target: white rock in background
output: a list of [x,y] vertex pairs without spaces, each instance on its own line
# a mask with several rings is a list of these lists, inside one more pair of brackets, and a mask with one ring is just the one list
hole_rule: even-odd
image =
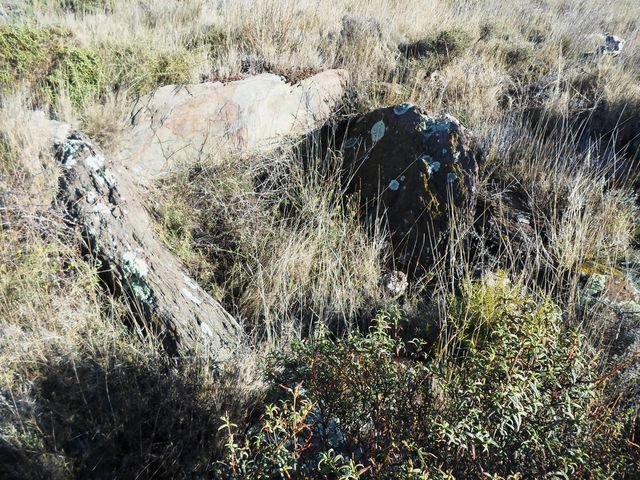
[[599,54],[607,54],[615,56],[618,55],[623,48],[626,41],[616,36],[609,34],[605,34],[604,45],[599,46],[597,52]]

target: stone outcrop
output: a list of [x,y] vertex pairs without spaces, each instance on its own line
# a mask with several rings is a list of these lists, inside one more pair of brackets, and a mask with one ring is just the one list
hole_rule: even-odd
[[344,95],[346,72],[341,70],[329,70],[306,79],[295,85],[287,84],[281,77],[271,74],[264,74],[224,84],[219,82],[184,86],[165,86],[138,101],[132,112],[132,126],[124,141],[119,163],[129,169],[137,183],[148,184],[180,164],[208,156],[221,157],[223,152],[248,153],[264,151],[274,147],[283,137],[301,135],[325,122]]
[[137,327],[144,333],[152,332],[161,338],[169,355],[184,355],[198,352],[220,360],[227,359],[242,346],[242,329],[223,307],[190,278],[181,262],[164,246],[154,232],[151,219],[144,207],[137,189],[127,175],[120,175],[106,164],[104,158],[85,136],[72,132],[56,146],[56,158],[62,169],[58,199],[65,208],[67,220],[80,228],[91,252],[101,263],[100,272],[103,279],[114,291],[123,293],[127,296]]
[[470,133],[452,116],[434,118],[412,105],[405,103],[373,111],[349,120],[342,128],[344,163],[350,189],[359,192],[362,203],[368,213],[386,215],[396,250],[401,248],[400,257],[428,262],[432,255],[432,248],[438,244],[448,229],[452,206],[462,208],[471,205],[478,169],[478,156]]

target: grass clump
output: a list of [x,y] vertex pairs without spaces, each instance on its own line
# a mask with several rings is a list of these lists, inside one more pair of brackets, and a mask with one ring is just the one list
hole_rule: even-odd
[[65,11],[82,14],[102,12],[108,12],[112,11],[116,4],[116,0],[58,0],[59,6]]
[[472,43],[472,37],[470,33],[464,30],[459,29],[441,30],[440,31],[417,41],[410,43],[401,44],[399,48],[402,54],[413,64],[413,68],[425,69],[427,74],[443,67],[455,59],[460,56],[470,48]]
[[171,50],[160,50],[150,45],[133,43],[120,45],[106,44],[100,46],[101,55],[104,59],[106,66],[109,85],[112,91],[125,91],[132,96],[140,96],[151,92],[161,86],[172,84],[185,84],[190,82],[192,77],[192,71],[198,61],[198,53],[190,51],[182,47]]
[[[387,248],[383,230],[361,226],[357,207],[343,200],[339,164],[327,159],[328,166],[315,156],[307,165],[296,151],[286,148],[281,154],[261,159],[253,158],[250,162],[232,158],[211,164],[206,161],[174,178],[165,190],[164,206],[158,213],[164,225],[165,238],[175,249],[176,239],[189,239],[193,251],[202,253],[208,259],[210,276],[216,280],[210,289],[223,293],[225,301],[261,333],[272,339],[287,331],[308,330],[314,323],[331,324],[345,330],[359,315],[371,310],[380,295],[380,279]],[[207,272],[198,272],[197,264],[191,264],[197,278]]]

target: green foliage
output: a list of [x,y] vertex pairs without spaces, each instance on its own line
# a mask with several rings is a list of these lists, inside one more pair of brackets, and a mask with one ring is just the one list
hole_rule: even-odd
[[31,84],[34,89],[36,101],[56,105],[60,98],[60,91],[66,90],[74,106],[79,106],[99,93],[103,79],[103,65],[96,52],[90,49],[82,48],[75,45],[69,31],[58,28],[37,28],[24,25],[5,25],[0,28],[0,91],[6,92],[15,89],[21,81]]
[[211,57],[218,57],[227,48],[228,48],[233,39],[232,39],[229,31],[216,26],[209,26],[203,31],[199,32],[188,39],[185,43],[186,48],[190,50],[203,46],[205,47]]
[[172,51],[159,51],[151,45],[144,44],[128,45],[114,45],[106,44],[101,46],[101,54],[106,65],[108,80],[112,90],[127,90],[134,95],[144,95],[164,85],[189,83],[191,79],[191,73],[196,61],[194,53],[184,49],[179,49]]
[[[295,416],[297,425],[304,425],[304,444],[308,447],[296,457],[299,463],[290,463],[292,471],[303,472],[301,465],[339,465],[346,458],[363,465],[359,478],[476,478],[486,474],[494,478],[615,476],[626,477],[633,471],[633,459],[625,439],[625,413],[610,405],[595,372],[594,361],[579,333],[562,329],[560,311],[550,300],[524,296],[505,281],[491,286],[479,283],[469,285],[460,298],[452,298],[450,314],[443,330],[440,348],[429,348],[418,339],[406,344],[400,338],[400,312],[381,313],[369,334],[354,333],[335,341],[324,335],[314,342],[295,345],[291,353],[278,356],[271,373],[275,381],[289,385],[304,384],[304,418]],[[267,450],[255,440],[245,441],[240,451],[247,459]],[[234,440],[229,443],[229,459],[238,457]],[[324,478],[319,470],[305,472],[309,477]],[[281,447],[291,451],[291,442],[282,442]],[[287,430],[295,436],[302,429]],[[303,395],[298,388],[293,400]],[[269,412],[267,422],[275,421]]]
[[302,453],[310,446],[309,440],[311,436],[308,419],[314,405],[303,397],[299,388],[290,390],[291,400],[282,400],[279,406],[268,404],[258,432],[254,435],[247,438],[239,445],[235,432],[238,426],[231,423],[229,417],[222,417],[223,425],[219,428],[228,434],[225,446],[227,454],[225,461],[219,463],[216,474],[219,478],[238,479],[250,478],[255,479],[290,478],[292,472],[297,470]]
[[547,298],[540,300],[529,296],[519,297],[517,288],[511,288],[506,281],[495,286],[480,284],[470,285],[461,299],[454,300],[445,337],[449,346],[443,359],[445,374],[440,376],[439,383],[446,401],[436,424],[439,438],[447,443],[440,458],[455,466],[456,473],[486,471],[503,476],[519,473],[536,477],[550,474],[582,477],[597,473],[600,477],[624,471],[625,458],[622,416],[616,421],[601,413],[608,410],[601,383],[597,382],[594,358],[587,353],[584,340],[576,331],[566,331],[562,328],[560,310]]
[[54,67],[46,78],[48,96],[54,104],[59,92],[63,89],[67,91],[73,106],[80,106],[99,94],[103,82],[102,73],[103,65],[96,52],[90,49],[68,46],[64,46],[57,53],[54,63]]

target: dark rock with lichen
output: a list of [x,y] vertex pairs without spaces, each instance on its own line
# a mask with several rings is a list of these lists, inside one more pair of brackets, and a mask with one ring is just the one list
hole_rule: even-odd
[[460,209],[471,206],[477,176],[479,156],[470,132],[462,126],[458,120],[448,115],[438,118],[433,118],[417,107],[404,103],[371,112],[348,120],[342,128],[344,163],[350,190],[359,192],[362,204],[368,214],[382,214],[386,217],[398,257],[408,263],[428,263],[433,257],[433,248],[442,242],[448,229],[452,206]]

